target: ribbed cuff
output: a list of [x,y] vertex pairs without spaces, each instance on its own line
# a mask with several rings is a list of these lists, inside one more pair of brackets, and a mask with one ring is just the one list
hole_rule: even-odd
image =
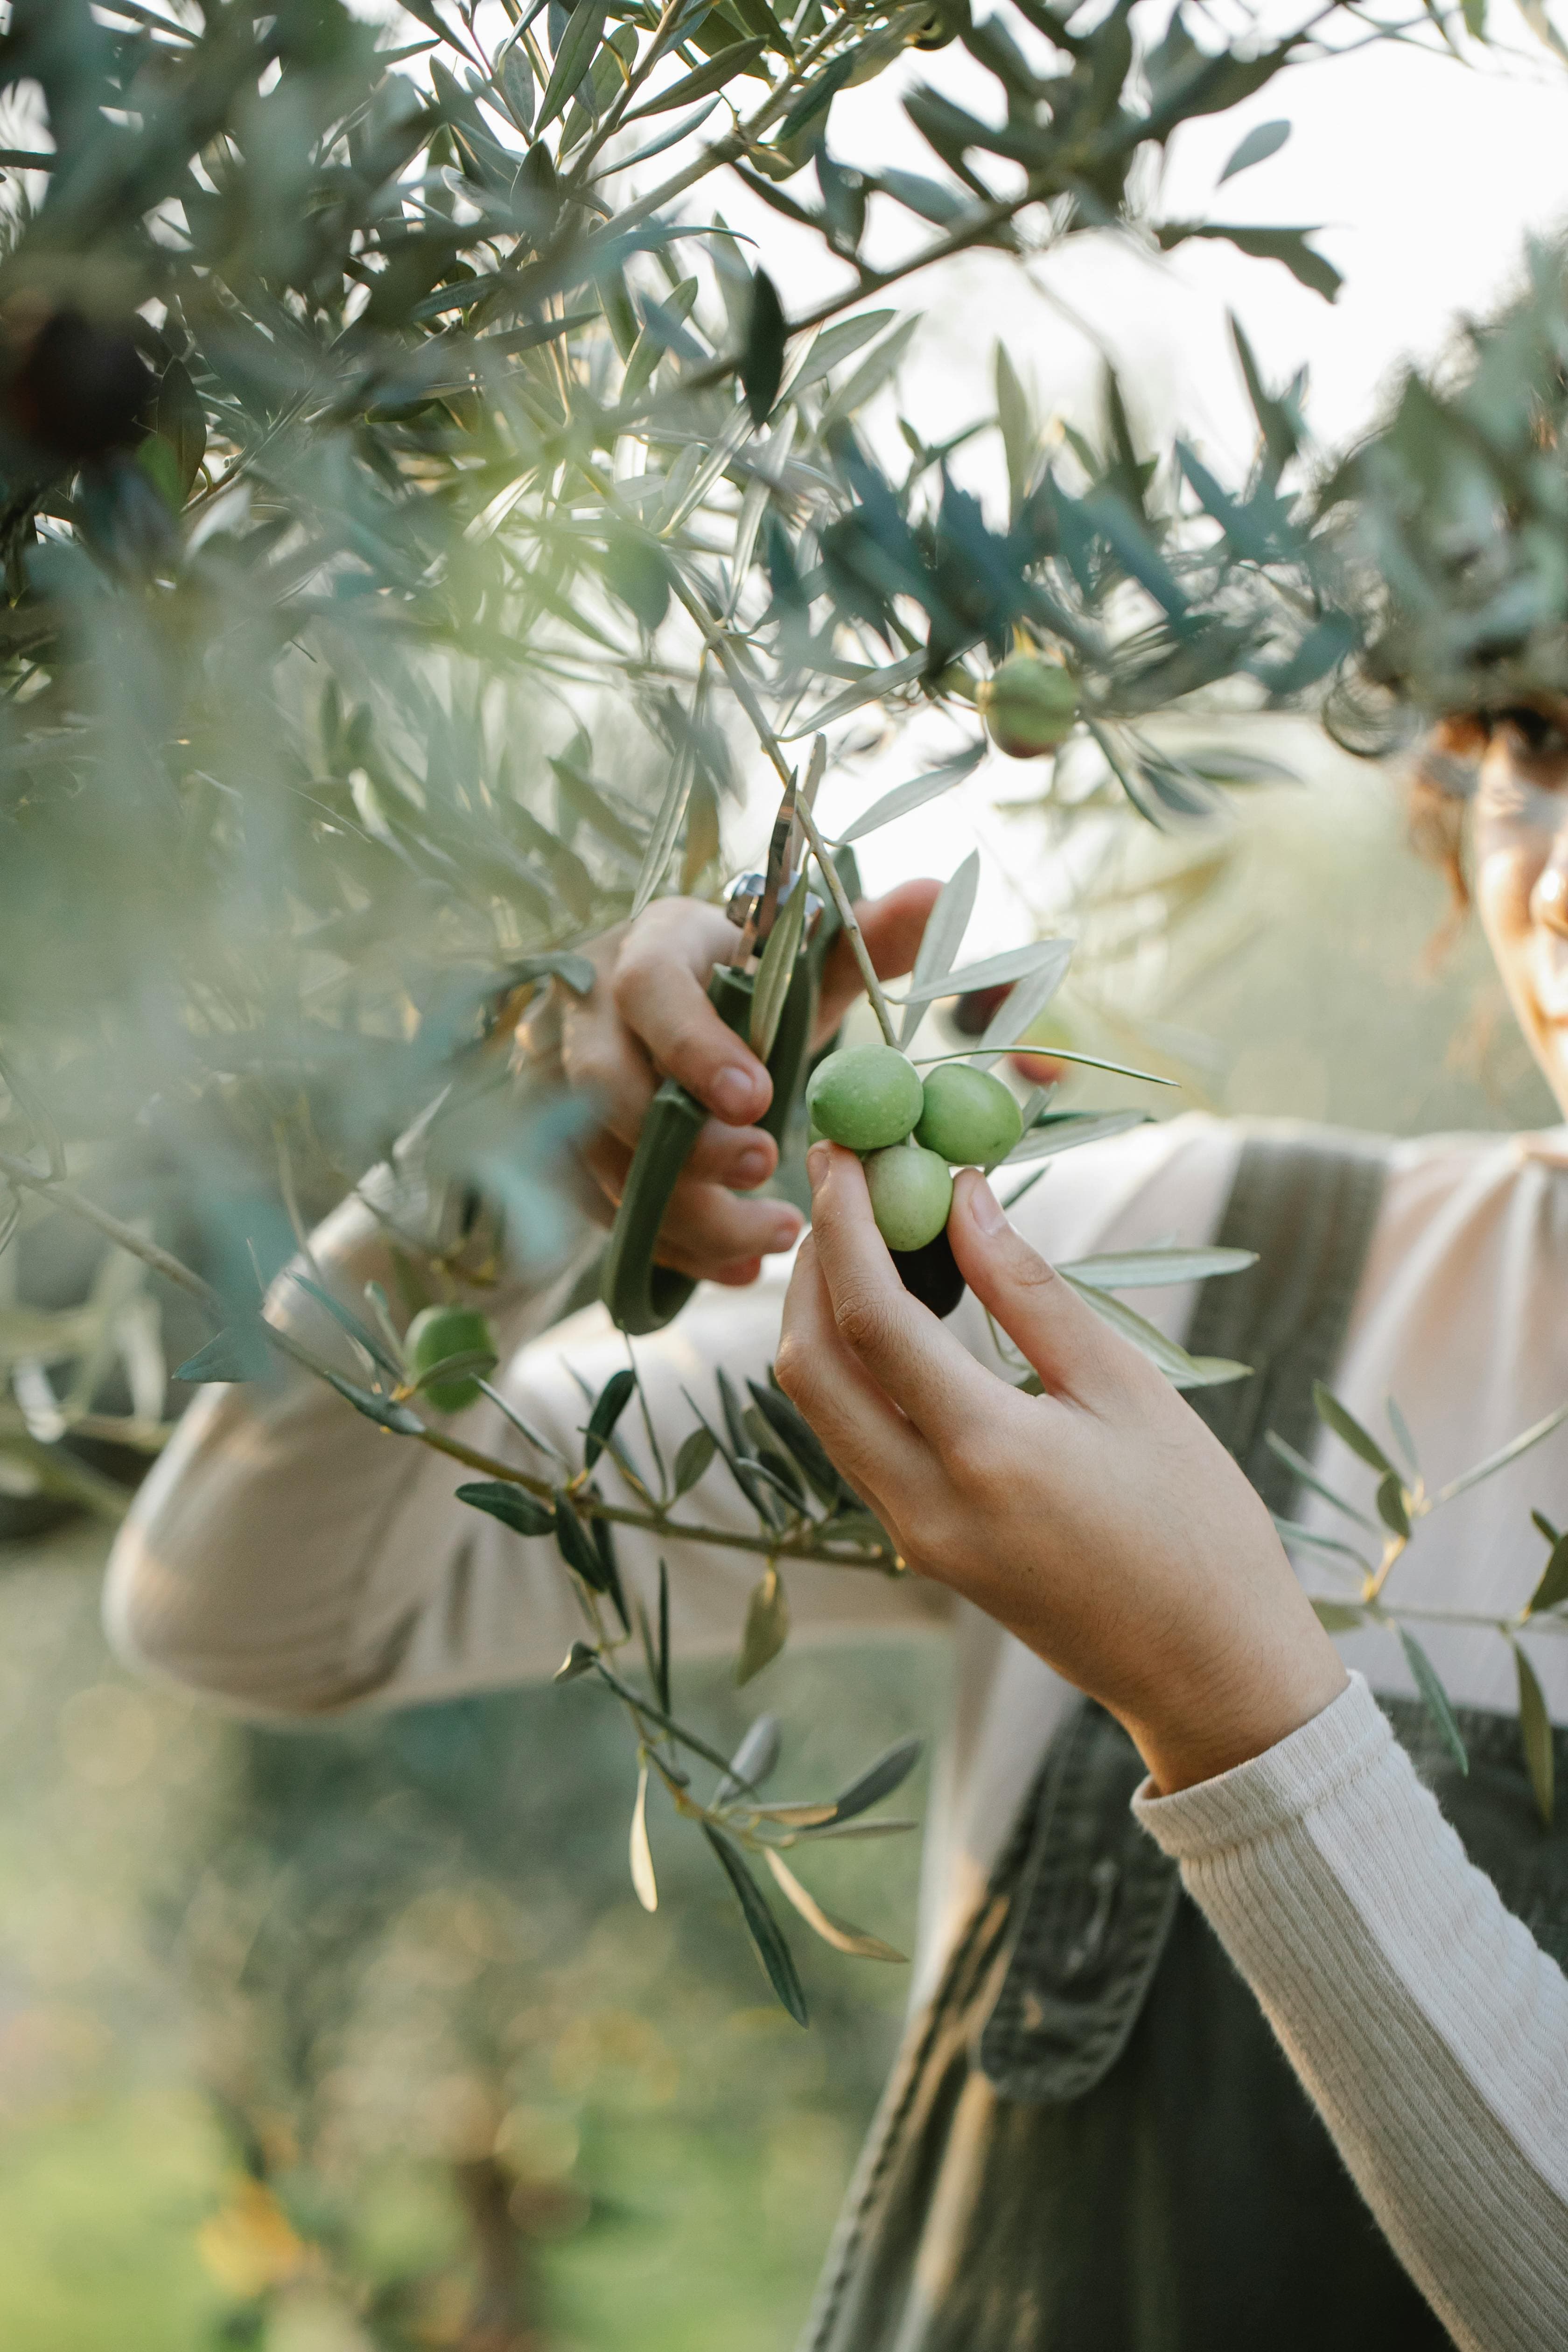
[[1393,1730],[1361,1674],[1352,1671],[1348,1686],[1316,1717],[1258,1756],[1222,1774],[1170,1795],[1160,1796],[1147,1780],[1132,1799],[1133,1814],[1168,1853],[1182,1862],[1194,1861],[1265,1837],[1295,1822],[1374,1770],[1393,1743]]

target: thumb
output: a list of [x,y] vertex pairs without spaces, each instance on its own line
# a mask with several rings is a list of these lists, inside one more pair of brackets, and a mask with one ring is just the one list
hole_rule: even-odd
[[971,1168],[957,1176],[947,1234],[961,1273],[976,1297],[1037,1373],[1047,1391],[1090,1405],[1103,1399],[1109,1384],[1124,1384],[1123,1355],[1141,1366],[1142,1360],[1115,1335],[1008,1221],[1001,1204],[983,1176]]

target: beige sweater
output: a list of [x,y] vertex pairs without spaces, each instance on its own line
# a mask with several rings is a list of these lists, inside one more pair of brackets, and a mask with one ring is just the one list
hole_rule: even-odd
[[[1367,1691],[1412,1688],[1394,1635],[1372,1631],[1344,1640],[1352,1685],[1317,1721],[1234,1773],[1139,1809],[1251,1984],[1387,2235],[1459,2345],[1481,2352],[1547,2352],[1568,2342],[1568,1981],[1475,1870],[1413,1772]],[[126,1657],[254,1713],[300,1713],[419,1699],[545,1675],[579,1627],[552,1544],[524,1541],[453,1501],[454,1465],[381,1433],[319,1384],[298,1375],[270,1391],[208,1391],[147,1484],[113,1553],[106,1609],[112,1638]],[[1443,1483],[1568,1398],[1568,1174],[1512,1139],[1458,1137],[1397,1146],[1335,1388],[1354,1412],[1379,1430],[1392,1392],[1415,1434],[1432,1485]],[[984,1620],[921,1583],[800,1565],[787,1578],[797,1633],[948,1627],[958,1652],[958,1695],[928,1830],[916,1997],[928,1990],[1072,1694],[1048,1669]],[[1213,1235],[1229,1190],[1237,1129],[1194,1115],[1065,1155],[1019,1208],[1018,1223],[1052,1256]],[[1529,1508],[1568,1524],[1568,1427],[1426,1524],[1396,1573],[1403,1596],[1426,1607],[1506,1611],[1527,1598],[1543,1557]],[[691,1422],[682,1388],[712,1411],[715,1364],[757,1378],[773,1355],[787,1266],[779,1262],[746,1294],[704,1289],[674,1326],[637,1350],[657,1424],[676,1441]],[[533,1423],[572,1451],[585,1412],[572,1366],[596,1387],[626,1354],[597,1307],[547,1333],[551,1297],[516,1296],[507,1310],[505,1390]],[[675,1637],[686,1651],[733,1646],[756,1559],[667,1541]],[[1455,1700],[1512,1709],[1514,1668],[1496,1634],[1433,1622],[1423,1636]],[[317,1236],[317,1257],[351,1299],[386,1268],[374,1221],[350,1203]],[[1568,1720],[1568,1636],[1541,1632],[1530,1647],[1555,1720]],[[524,1444],[484,1402],[454,1425],[478,1446],[522,1460]],[[283,1286],[271,1311],[328,1347],[335,1327],[296,1286]],[[751,1524],[721,1470],[689,1498],[710,1525]],[[1373,1475],[1331,1439],[1318,1465],[1365,1507]],[[1179,1336],[1192,1292],[1142,1293],[1142,1309]],[[967,1299],[954,1323],[977,1356],[991,1360],[984,1318]],[[627,1531],[618,1549],[630,1579],[649,1578],[652,1549]],[[1327,1504],[1308,1501],[1307,1523],[1342,1533]],[[1332,1573],[1303,1556],[1311,1590],[1334,1591]]]

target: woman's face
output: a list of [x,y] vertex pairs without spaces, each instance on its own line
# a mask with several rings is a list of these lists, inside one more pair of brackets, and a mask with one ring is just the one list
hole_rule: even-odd
[[1519,1023],[1565,1116],[1568,1112],[1568,734],[1528,713],[1496,724],[1482,761],[1472,809],[1475,894],[1481,922]]

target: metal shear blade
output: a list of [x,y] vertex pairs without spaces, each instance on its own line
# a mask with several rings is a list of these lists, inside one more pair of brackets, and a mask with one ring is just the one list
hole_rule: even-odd
[[797,779],[792,775],[782,797],[772,832],[762,891],[744,927],[737,963],[743,964],[764,946],[772,931],[781,898],[792,870],[797,803]]

